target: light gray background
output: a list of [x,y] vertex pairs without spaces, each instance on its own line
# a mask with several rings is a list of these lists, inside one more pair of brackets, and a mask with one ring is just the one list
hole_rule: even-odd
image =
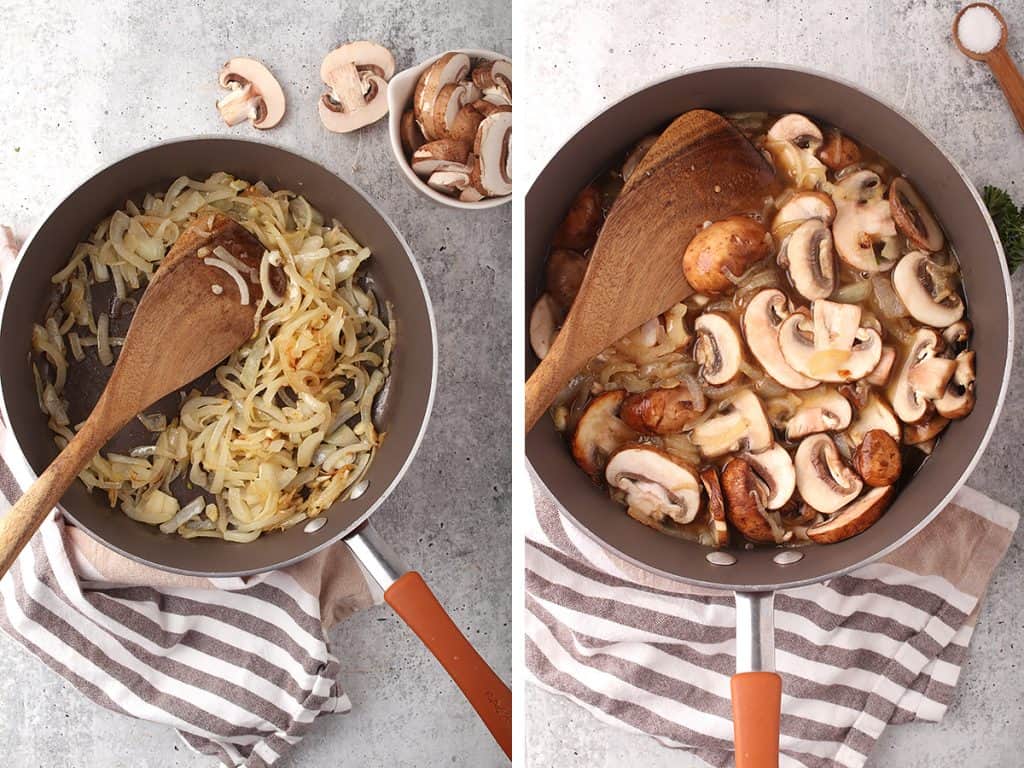
[[[648,82],[682,69],[726,61],[773,61],[800,65],[843,76],[882,96],[916,121],[965,168],[976,185],[995,183],[1012,191],[1018,202],[1023,201],[1024,139],[987,67],[962,57],[951,42],[951,23],[961,3],[938,0],[886,0],[837,3],[800,0],[685,0],[673,3],[651,0],[592,0],[586,3],[521,0],[526,21],[525,76],[520,73],[519,110],[528,141],[518,143],[525,166],[517,177],[533,179],[547,160],[589,117]],[[952,708],[942,723],[888,728],[869,763],[871,768],[943,768],[959,765],[1018,768],[1024,726],[1024,667],[1020,664],[1024,635],[1024,531],[1020,531],[992,584]],[[695,758],[598,722],[572,703],[528,686],[526,700],[530,768],[618,768],[622,767],[683,768],[705,765]],[[969,481],[972,486],[1017,509],[1024,507],[1021,448],[1024,441],[1024,356],[1018,351],[1007,405],[983,463]],[[1024,62],[1024,2],[997,2],[1008,22],[1010,51]],[[1024,306],[1024,273],[1014,279],[1017,308]],[[1023,338],[1024,323],[1018,316],[1017,337]]]
[[[160,139],[200,133],[228,133],[260,140],[261,134],[246,124],[227,129],[215,109],[218,67],[233,55],[251,55],[267,63],[285,89],[289,109],[283,122],[264,138],[312,157],[365,190],[390,215],[419,258],[435,305],[440,339],[440,380],[433,418],[415,465],[374,520],[406,561],[420,570],[471,640],[505,680],[510,680],[510,371],[511,207],[471,213],[442,208],[410,189],[395,166],[387,140],[386,120],[353,135],[333,135],[321,127],[316,109],[321,58],[342,41],[373,39],[393,50],[399,70],[456,46],[511,52],[511,15],[506,0],[321,0],[299,3],[251,0],[242,3],[122,2],[0,0],[0,220],[24,235],[72,185],[121,155]],[[505,762],[491,738],[437,664],[388,608],[375,608],[353,618],[334,633],[334,647],[341,660],[340,678],[354,705],[352,714],[321,719],[285,765],[409,767],[449,765],[496,766]],[[0,634],[0,745],[4,765],[85,767],[210,765],[188,751],[171,730],[108,713],[85,699],[4,635]]]

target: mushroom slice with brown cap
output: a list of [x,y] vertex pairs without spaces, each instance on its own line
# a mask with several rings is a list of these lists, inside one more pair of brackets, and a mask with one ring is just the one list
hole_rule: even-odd
[[658,388],[632,394],[626,397],[621,406],[620,417],[629,427],[642,434],[651,435],[668,435],[680,433],[702,413],[703,406],[699,411],[695,405],[693,396],[685,385],[671,388]]
[[852,407],[847,399],[836,390],[830,387],[820,387],[801,395],[801,403],[785,425],[787,440],[794,441],[811,434],[844,430],[850,425],[853,414]]
[[695,322],[696,337],[692,354],[693,358],[700,366],[700,375],[711,385],[722,385],[734,379],[739,373],[743,361],[742,344],[739,332],[727,317],[714,313],[703,313]]
[[473,149],[478,161],[473,169],[472,184],[485,196],[502,196],[511,194],[512,184],[508,164],[512,126],[512,112],[497,112],[483,119],[479,126]]
[[470,104],[466,104],[458,110],[448,130],[448,137],[460,142],[471,144],[475,141],[475,137],[480,124],[484,118],[483,114]]
[[964,313],[964,304],[951,282],[951,269],[938,264],[922,251],[914,251],[903,257],[898,263],[892,275],[893,288],[912,317],[919,322],[937,328],[944,328],[958,321]]
[[844,462],[834,441],[827,435],[817,434],[805,438],[798,446],[794,461],[797,487],[802,499],[812,507],[826,514],[835,512],[857,497],[863,486],[863,482]]
[[407,156],[411,156],[414,152],[427,142],[414,118],[412,110],[407,110],[402,116],[400,123],[400,136],[403,148]]
[[621,174],[623,181],[627,181],[631,176],[650,149],[658,139],[658,135],[648,135],[635,146],[631,149],[624,162],[621,169]]
[[973,408],[975,400],[974,390],[975,378],[975,352],[967,350],[958,354],[956,360],[956,370],[944,393],[934,404],[937,411],[941,416],[950,419],[958,419],[967,416]]
[[423,177],[427,177],[440,170],[462,170],[466,168],[466,164],[469,157],[469,148],[466,144],[449,139],[442,139],[424,144],[413,153],[410,165],[416,174]]
[[260,62],[252,58],[236,57],[225,63],[219,74],[220,86],[231,91],[217,102],[217,108],[226,124],[232,126],[247,119],[258,129],[269,129],[278,124],[285,113],[285,97],[280,85],[269,70]]
[[388,114],[387,82],[394,73],[394,58],[388,50],[378,44],[366,41],[357,41],[342,46],[327,55],[322,62],[320,72],[322,81],[329,87],[329,91],[321,96],[318,106],[320,118],[326,128],[334,132],[349,132],[370,124]]
[[878,363],[874,369],[864,379],[869,385],[882,387],[885,386],[888,382],[896,360],[896,351],[894,347],[888,346],[883,346],[881,355]]
[[904,177],[896,177],[890,184],[888,196],[892,217],[898,229],[918,248],[932,252],[940,250],[946,242],[941,228],[924,201],[910,183]]
[[860,379],[867,375],[879,362],[882,347],[881,338],[877,331],[859,326],[861,310],[858,306],[818,300],[813,304],[813,322],[804,315],[794,313],[784,321],[780,329],[779,342],[784,360],[800,374],[819,381],[836,383]]
[[896,228],[892,218],[889,204],[882,197],[883,190],[881,178],[871,170],[863,169],[845,176],[834,185],[832,192],[837,211],[832,231],[835,248],[841,259],[852,267],[860,271],[873,273],[890,269],[895,262],[882,257],[884,240],[896,236]]
[[468,166],[463,169],[459,169],[439,170],[430,175],[427,181],[428,186],[443,193],[453,195],[457,193],[469,185],[470,177],[470,169]]
[[[948,426],[950,419],[934,413],[914,424],[907,424],[904,429],[903,440],[904,444],[918,446],[926,443],[930,443]],[[930,454],[930,448],[924,452]]]
[[860,161],[861,157],[860,147],[857,143],[837,130],[833,129],[828,131],[823,144],[820,149],[818,155],[822,162],[831,170],[838,171]]
[[707,467],[700,471],[699,478],[707,496],[708,524],[711,545],[717,548],[728,546],[729,542],[729,531],[727,522],[725,502],[717,470],[713,467]]
[[902,473],[902,462],[898,443],[889,433],[882,429],[873,429],[866,433],[863,440],[855,450],[853,456],[854,466],[866,484],[873,487],[880,487],[894,484]]
[[790,315],[788,298],[778,289],[764,289],[756,294],[749,302],[742,317],[743,334],[752,353],[767,374],[784,387],[795,390],[809,389],[817,386],[818,382],[797,372],[785,361],[779,343],[779,330],[784,320]]
[[[441,87],[430,112],[432,123],[431,134],[438,138],[455,138],[452,134],[456,118],[464,107],[468,105],[470,93],[465,83],[448,83]],[[469,136],[469,141],[473,141],[473,136]]]
[[767,133],[765,147],[770,152],[775,163],[792,181],[799,188],[812,189],[825,180],[826,168],[815,155],[824,139],[819,128],[803,115],[792,113],[782,117],[774,123]]
[[572,305],[587,270],[588,262],[584,256],[576,251],[568,249],[559,248],[552,251],[548,259],[545,272],[546,278],[546,285],[548,293],[566,310]]
[[482,92],[485,99],[500,105],[512,105],[512,65],[511,61],[500,59],[495,60],[482,62],[473,69],[472,79],[475,84]]
[[754,452],[767,449],[773,444],[772,431],[759,399],[750,389],[741,389],[720,404],[716,413],[698,424],[691,432],[691,440],[706,458],[713,458],[744,449]]
[[549,294],[545,293],[535,303],[530,315],[529,330],[531,346],[538,359],[544,359],[548,353],[556,335],[563,316],[562,310],[558,304]]
[[895,492],[892,486],[872,488],[860,498],[852,502],[830,518],[807,529],[807,536],[813,541],[820,544],[826,544],[838,542],[861,533],[875,523],[892,501]]
[[731,216],[704,227],[695,235],[685,249],[683,256],[683,268],[686,279],[695,292],[708,295],[716,295],[730,290],[735,286],[734,279],[739,277],[752,265],[766,258],[771,252],[771,240],[762,224],[746,216]]
[[658,523],[668,520],[681,524],[691,523],[699,513],[701,496],[696,473],[692,467],[668,453],[650,445],[630,444],[622,447],[610,457],[605,472],[605,478],[609,486],[624,493],[630,516],[644,523]]
[[[888,387],[887,394],[897,416],[906,424],[916,422],[925,416],[929,400],[936,398],[935,391],[943,392],[953,372],[941,363],[935,364],[930,361],[943,359],[938,357],[942,342],[938,333],[933,329],[921,328],[915,331],[905,352],[896,377]],[[955,371],[955,362],[946,360],[945,364],[952,363]]]
[[773,527],[766,513],[765,502],[768,492],[764,484],[756,475],[752,467],[742,458],[734,458],[728,462],[722,472],[721,483],[726,502],[726,514],[729,522],[749,540],[759,542],[775,542],[781,538],[781,526]]
[[901,430],[900,423],[889,404],[875,394],[871,394],[868,398],[866,405],[858,410],[856,419],[852,422],[845,434],[847,441],[855,448],[861,444],[868,433],[874,430],[882,430],[898,442],[901,438]]
[[809,219],[796,228],[783,243],[778,253],[778,263],[787,270],[794,287],[807,300],[823,299],[829,297],[835,289],[836,280],[835,269],[835,262],[832,233],[823,221],[816,219]]
[[780,241],[802,223],[811,219],[818,219],[827,226],[831,225],[836,213],[836,207],[831,197],[823,192],[815,191],[802,191],[792,195],[780,206],[772,222],[772,235]]
[[600,193],[595,185],[591,184],[583,188],[576,196],[553,238],[553,247],[575,250],[582,253],[594,245],[599,230],[603,222],[603,215]]
[[765,509],[774,510],[782,508],[791,498],[795,490],[796,477],[793,461],[788,451],[779,445],[775,445],[770,448],[756,453],[748,452],[741,454],[740,458],[747,462],[765,486],[767,491],[764,503]]
[[625,397],[625,392],[621,390],[613,390],[598,395],[585,408],[573,434],[571,444],[572,453],[578,465],[594,479],[599,480],[608,457],[622,445],[634,439],[637,435],[618,416],[619,409]]
[[942,334],[943,339],[947,346],[947,350],[952,350],[953,354],[958,354],[965,349],[969,341],[971,333],[971,324],[965,320],[960,320],[947,327]]
[[470,59],[465,53],[449,52],[438,58],[420,77],[414,90],[413,103],[415,117],[427,140],[443,138],[433,133],[434,123],[433,108],[441,89],[447,84],[461,82],[470,72]]

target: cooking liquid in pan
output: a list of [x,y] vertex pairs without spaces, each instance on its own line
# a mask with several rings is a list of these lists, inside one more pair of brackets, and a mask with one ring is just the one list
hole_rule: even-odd
[[[858,533],[873,523],[928,456],[948,421],[936,410],[962,418],[973,404],[973,352],[967,351],[970,332],[956,256],[934,220],[903,179],[896,191],[911,223],[899,227],[888,199],[892,181],[901,177],[894,164],[825,126],[818,127],[801,116],[784,116],[805,133],[786,132],[782,116],[746,112],[726,117],[772,159],[785,191],[758,211],[736,211],[766,229],[764,255],[728,270],[728,287],[716,292],[694,285],[696,293],[596,356],[556,400],[550,413],[581,466],[639,521],[670,535],[718,547],[739,542],[781,545],[836,541]],[[801,389],[785,386],[767,373],[751,345],[753,302],[764,306],[770,291],[782,292],[782,314],[807,313],[803,332],[812,334],[813,303],[794,283],[794,270],[779,264],[808,230],[827,252],[834,273],[831,288],[809,287],[808,276],[822,278],[822,269],[805,270],[800,285],[825,307],[844,313],[841,304],[859,307],[858,335],[877,334],[882,355],[893,360],[887,376],[878,364],[845,378],[819,367],[832,380],[818,383],[803,375]],[[531,341],[538,354],[545,353],[544,318],[554,330],[575,296],[602,221],[654,137],[647,137],[621,163],[597,178],[580,194],[554,238],[547,268],[547,289],[531,316]],[[912,314],[893,288],[894,266],[918,250],[927,254],[918,271],[941,312],[913,302]],[[835,223],[855,209],[870,224],[854,228],[874,232],[869,252],[880,267],[856,268],[833,245],[845,231]],[[732,419],[733,445],[724,451],[722,439],[709,439],[710,422],[737,411],[736,402],[762,411],[768,426],[761,438],[745,419]],[[698,336],[719,332],[736,339],[740,360],[733,376],[718,367],[734,365],[725,343],[694,343]],[[824,481],[844,490],[813,497],[820,510],[801,498],[801,488],[815,495]],[[880,468],[873,450],[881,444],[897,457]],[[824,466],[822,482],[807,481],[810,465]],[[696,319],[710,315],[707,324],[699,335]],[[860,450],[871,429],[887,433],[892,441],[874,433]],[[799,228],[817,217],[820,221],[794,237]],[[913,361],[924,361],[924,367],[902,370]],[[806,194],[817,193],[824,207]]]

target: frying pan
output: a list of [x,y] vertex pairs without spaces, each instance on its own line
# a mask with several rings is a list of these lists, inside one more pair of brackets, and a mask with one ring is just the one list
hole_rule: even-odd
[[[407,572],[367,519],[382,504],[407,469],[423,436],[433,401],[437,373],[435,324],[427,290],[411,250],[389,220],[363,193],[314,162],[273,145],[230,138],[205,137],[168,141],[123,158],[87,180],[57,205],[25,243],[17,263],[3,269],[3,302],[0,306],[0,414],[9,431],[3,450],[19,483],[26,488],[56,455],[56,448],[38,405],[29,360],[32,323],[40,322],[53,290],[49,278],[65,264],[76,243],[86,238],[98,222],[129,200],[139,200],[146,192],[162,192],[179,175],[202,179],[218,170],[302,194],[327,217],[337,217],[373,254],[366,277],[381,301],[392,304],[397,332],[390,378],[377,403],[374,417],[387,434],[366,476],[363,493],[336,502],[315,525],[298,525],[244,544],[212,539],[189,539],[161,534],[157,528],[133,521],[76,482],[62,498],[61,509],[70,520],[111,549],[147,565],[174,572],[207,577],[242,576],[289,565],[343,539],[385,592],[385,599],[426,644],[457,683],[505,751],[511,751],[510,691],[466,641],[417,572]],[[105,384],[105,376],[76,371],[85,383],[68,391],[72,421],[83,418]],[[149,439],[135,421],[111,441],[111,446],[137,445]],[[156,405],[167,413],[175,406],[175,395]]]
[[[526,437],[526,452],[536,477],[581,530],[621,557],[660,576],[691,584],[734,591],[737,610],[737,673],[732,682],[737,765],[742,768],[777,765],[780,681],[774,670],[772,599],[775,591],[827,580],[878,559],[912,537],[938,513],[966,480],[989,440],[1005,396],[1012,359],[1012,299],[1001,244],[982,201],[965,175],[919,128],[892,107],[851,84],[823,74],[786,66],[737,64],[693,70],[661,80],[617,102],[582,128],[553,156],[529,190],[525,203],[525,257],[527,305],[543,292],[544,264],[551,237],[578,191],[617,160],[641,137],[656,131],[686,110],[799,112],[838,127],[894,162],[912,181],[942,223],[960,258],[977,356],[977,401],[971,416],[951,424],[933,454],[874,526],[857,536],[835,544],[803,547],[797,562],[776,562],[780,549],[735,547],[710,561],[707,548],[663,535],[633,520],[579,470],[550,419],[544,417]],[[528,348],[525,369],[528,375],[539,362]]]

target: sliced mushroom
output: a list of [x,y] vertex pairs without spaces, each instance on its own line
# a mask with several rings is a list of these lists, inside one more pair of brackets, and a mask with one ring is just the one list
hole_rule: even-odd
[[715,458],[734,451],[745,450],[755,452],[767,449],[773,444],[772,431],[759,398],[750,389],[741,389],[720,404],[716,414],[708,418],[695,427],[691,434],[691,440],[706,458]]
[[628,181],[639,164],[658,139],[658,135],[650,135],[641,140],[628,154],[622,166],[621,173],[623,181]]
[[886,238],[895,237],[896,231],[889,205],[882,197],[883,188],[881,178],[871,170],[862,169],[843,177],[834,187],[832,192],[837,211],[832,230],[835,247],[841,259],[853,268],[864,272],[873,273],[890,269],[894,262],[881,256],[887,255],[883,248]]
[[408,110],[402,114],[400,125],[400,136],[403,148],[407,156],[411,156],[414,152],[426,143],[426,140],[419,128],[415,120],[414,115],[412,110]]
[[752,265],[766,258],[771,252],[771,240],[762,224],[746,216],[731,216],[707,226],[698,232],[689,243],[683,255],[683,268],[686,279],[695,292],[710,295],[720,294],[734,287],[734,280],[729,278],[738,278]]
[[365,40],[346,44],[328,54],[322,62],[320,72],[322,81],[329,87],[329,91],[321,96],[318,106],[320,118],[326,128],[334,132],[349,132],[370,124],[383,117],[388,111],[386,92],[387,82],[394,73],[394,57],[385,47]]
[[787,270],[795,288],[805,298],[809,300],[828,298],[832,293],[836,286],[835,264],[832,233],[825,223],[817,219],[809,219],[795,229],[791,235],[785,240],[779,250],[778,263]]
[[413,103],[415,117],[425,137],[430,141],[443,138],[434,134],[434,106],[441,89],[446,85],[464,80],[469,73],[470,67],[469,57],[465,53],[449,52],[437,59],[420,77],[414,90]]
[[794,461],[797,487],[803,500],[822,513],[830,514],[838,510],[856,498],[863,486],[861,479],[844,462],[834,441],[828,435],[816,434],[805,438],[798,446]]
[[923,199],[908,181],[902,177],[897,177],[891,182],[888,193],[892,217],[898,229],[918,248],[931,252],[939,251],[944,245],[944,235],[941,228]]
[[702,413],[703,407],[698,410],[695,405],[693,395],[685,385],[671,388],[657,388],[629,395],[622,403],[620,417],[629,427],[639,433],[649,435],[667,435],[680,433]]
[[892,276],[894,289],[913,318],[923,324],[938,328],[944,328],[957,322],[963,316],[964,304],[950,280],[949,268],[940,266],[922,251],[914,251],[903,257],[897,264]]
[[438,171],[461,171],[469,168],[466,164],[469,156],[469,148],[466,144],[449,139],[442,139],[424,144],[414,152],[410,163],[413,170],[418,176],[427,177]]
[[821,387],[801,395],[801,403],[785,425],[787,440],[795,441],[808,435],[824,432],[839,431],[846,429],[851,423],[853,411],[849,401],[835,389],[828,387]]
[[823,192],[813,191],[802,191],[792,195],[780,206],[772,222],[772,234],[777,240],[781,240],[792,232],[795,227],[810,219],[816,219],[830,226],[836,214],[836,207],[831,197]]
[[955,359],[956,369],[951,381],[943,394],[934,404],[937,411],[941,416],[950,419],[958,419],[967,416],[973,409],[975,401],[974,389],[975,379],[975,352],[967,350],[959,353]]
[[505,105],[497,105],[485,100],[479,99],[470,104],[485,117],[501,112],[512,112],[512,107]]
[[872,489],[827,520],[812,526],[807,531],[808,538],[817,543],[824,544],[834,543],[854,536],[864,531],[876,522],[891,502],[895,492],[891,485]]
[[447,135],[454,140],[470,144],[474,142],[480,123],[484,120],[484,115],[471,105],[467,104],[459,109],[452,121]]
[[473,149],[478,161],[474,166],[472,172],[472,184],[485,196],[493,197],[511,194],[512,184],[509,168],[510,146],[512,127],[512,112],[496,112],[487,117],[479,124]]
[[572,453],[578,465],[596,481],[599,480],[608,458],[617,449],[635,438],[636,434],[619,418],[618,413],[626,393],[621,390],[612,390],[598,395],[584,409],[572,437],[571,445]]
[[597,234],[603,222],[600,193],[594,185],[588,185],[577,195],[560,225],[553,239],[553,247],[564,248],[584,252],[596,242]]
[[953,362],[938,357],[942,342],[937,332],[932,329],[922,328],[915,331],[905,352],[896,376],[887,389],[887,395],[897,416],[905,423],[913,423],[925,416],[929,400],[937,398],[936,389],[941,394],[954,371],[945,372],[944,367]]
[[[473,99],[472,84],[462,83],[448,83],[441,87],[431,109],[429,118],[432,122],[431,134],[437,139],[448,138],[465,141],[473,141],[475,137],[475,132],[468,137],[455,137],[454,132],[454,125],[457,117],[462,111]],[[465,124],[460,132],[464,133]],[[469,107],[475,113],[477,111]]]
[[546,267],[546,285],[548,293],[566,310],[572,305],[586,272],[588,264],[587,259],[581,254],[572,250],[559,248],[552,251],[548,259]]
[[869,373],[865,380],[868,384],[873,386],[884,387],[888,382],[896,360],[896,351],[894,347],[888,346],[883,346],[879,361],[875,368]]
[[471,184],[462,190],[459,196],[459,200],[463,202],[478,202],[484,199],[484,196]]
[[561,308],[558,304],[549,294],[545,293],[535,303],[530,315],[529,330],[531,347],[538,359],[544,359],[548,353],[558,331],[563,315]]
[[892,485],[899,479],[902,469],[902,464],[898,442],[888,433],[882,429],[875,429],[867,432],[859,446],[855,450],[853,458],[855,468],[868,486],[879,487]]
[[804,315],[794,313],[783,322],[779,336],[781,351],[786,362],[800,374],[824,382],[840,382],[857,380],[867,375],[879,362],[882,348],[881,337],[877,331],[859,326],[861,311],[859,306],[818,300],[813,303],[813,322]]
[[740,456],[752,469],[765,486],[767,491],[764,503],[765,509],[774,510],[782,508],[791,498],[795,489],[796,478],[794,464],[787,449],[775,444],[770,448],[756,453],[746,452]]
[[727,317],[714,313],[704,313],[695,320],[696,338],[692,352],[693,358],[700,366],[700,375],[711,385],[722,385],[734,379],[739,373],[743,361],[742,344],[739,332]]
[[966,348],[970,338],[972,328],[970,323],[965,320],[960,320],[947,327],[942,334],[943,339],[947,346],[947,350],[954,354],[958,354]]
[[512,105],[512,65],[511,61],[500,59],[480,63],[474,69],[472,73],[473,82],[482,92],[485,99],[499,105]]
[[439,170],[430,175],[427,182],[430,187],[446,194],[456,194],[469,185],[470,175],[470,169],[468,167],[458,170]]
[[771,154],[775,163],[791,180],[796,187],[803,189],[812,189],[825,180],[826,168],[815,155],[822,144],[823,138],[820,129],[805,116],[793,113],[784,116],[774,123],[767,133],[765,146]]
[[[916,423],[905,425],[903,437],[904,444],[917,446],[926,443],[932,442],[949,424],[949,419],[934,413]],[[930,454],[930,449],[925,452]]]
[[871,393],[865,406],[859,409],[857,416],[845,434],[847,441],[855,448],[861,444],[868,433],[875,430],[884,431],[897,441],[901,440],[901,427],[891,407],[881,398]]
[[255,128],[266,130],[280,123],[285,111],[285,97],[280,85],[269,70],[260,62],[252,58],[236,57],[225,63],[219,74],[219,82],[222,88],[228,89],[229,93],[216,102],[216,106],[226,124],[232,126],[247,118]]
[[711,545],[718,548],[728,546],[729,542],[729,531],[726,516],[726,508],[722,490],[717,470],[713,467],[706,467],[699,473],[699,478],[705,490],[708,500],[707,506],[709,517],[708,523]]
[[616,451],[609,459],[605,473],[605,478],[609,486],[624,492],[630,516],[644,523],[659,523],[669,519],[680,524],[687,524],[694,520],[700,508],[700,489],[695,471],[679,459],[664,451],[649,445],[629,444]]
[[728,462],[722,472],[721,483],[726,502],[726,514],[729,522],[749,540],[760,542],[776,542],[776,532],[765,513],[765,502],[768,492],[749,464],[741,458],[734,458]]
[[766,373],[782,386],[794,390],[803,390],[815,387],[818,382],[797,372],[784,359],[779,342],[779,330],[784,320],[790,315],[788,298],[778,289],[764,289],[756,294],[749,302],[742,317],[743,333],[751,352]]
[[829,131],[818,154],[822,162],[831,170],[838,171],[860,161],[861,157],[860,149],[857,143],[834,128]]

